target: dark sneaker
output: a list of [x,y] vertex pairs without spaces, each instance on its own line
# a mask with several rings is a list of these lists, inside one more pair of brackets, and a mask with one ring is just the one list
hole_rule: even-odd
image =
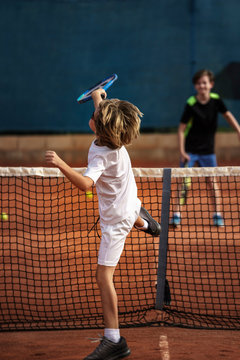
[[159,223],[155,220],[152,217],[144,207],[141,207],[140,213],[140,217],[148,222],[148,229],[144,230],[140,229],[140,230],[145,232],[153,236],[159,236],[161,231],[161,227]]
[[121,337],[119,342],[115,343],[109,340],[105,337],[103,337],[100,342],[98,346],[91,354],[84,358],[84,360],[114,360],[121,359],[129,355],[130,355],[130,350],[127,345],[126,341],[124,337]]

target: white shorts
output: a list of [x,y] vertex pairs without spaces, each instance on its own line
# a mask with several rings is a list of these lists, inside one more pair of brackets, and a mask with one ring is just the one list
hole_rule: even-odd
[[126,238],[131,230],[133,226],[139,215],[140,209],[141,208],[137,207],[136,211],[129,217],[118,223],[114,224],[106,224],[100,222],[101,230],[101,234],[102,234],[98,257],[98,264],[106,266],[115,266],[117,265],[123,250]]

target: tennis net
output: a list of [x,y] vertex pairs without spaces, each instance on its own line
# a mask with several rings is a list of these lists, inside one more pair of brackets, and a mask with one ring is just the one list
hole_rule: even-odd
[[[171,192],[164,191],[165,182],[163,169],[134,169],[139,195],[144,207],[162,224],[161,241],[133,228],[126,241],[126,245],[115,273],[115,286],[118,294],[120,326],[164,325],[202,328],[225,329],[240,329],[240,290],[239,281],[240,267],[239,263],[240,253],[240,167],[195,169],[172,169],[169,184]],[[94,189],[87,195],[75,188],[57,169],[41,168],[0,168],[0,208],[1,212],[0,233],[0,330],[69,329],[103,328],[103,323],[100,296],[95,279],[98,249],[100,241],[100,233],[97,197]],[[157,294],[160,288],[159,272],[168,278],[171,294],[171,304],[159,304]],[[221,210],[225,226],[213,226],[213,214],[215,210],[215,202]],[[177,226],[168,225],[176,209],[181,215],[181,223]],[[159,250],[166,239],[166,256],[164,268],[160,258]],[[161,206],[169,202],[170,210],[166,216]],[[219,192],[213,192],[211,184],[218,184]],[[81,173],[85,169],[76,169]]]

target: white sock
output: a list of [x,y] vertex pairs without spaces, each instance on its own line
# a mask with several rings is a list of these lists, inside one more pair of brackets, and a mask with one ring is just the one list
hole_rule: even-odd
[[115,343],[118,343],[120,340],[120,330],[118,329],[105,328],[104,331],[104,336],[109,340]]
[[137,229],[143,230],[147,230],[149,225],[148,226],[148,222],[146,220],[142,219],[144,223],[145,224],[141,227],[136,226]]

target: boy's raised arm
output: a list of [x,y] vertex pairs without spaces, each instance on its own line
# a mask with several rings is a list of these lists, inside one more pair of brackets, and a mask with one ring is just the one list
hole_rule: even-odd
[[53,151],[46,151],[45,155],[45,159],[48,165],[53,165],[59,168],[64,175],[77,187],[81,190],[83,191],[87,191],[90,187],[94,185],[94,183],[92,179],[77,172],[68,165]]

